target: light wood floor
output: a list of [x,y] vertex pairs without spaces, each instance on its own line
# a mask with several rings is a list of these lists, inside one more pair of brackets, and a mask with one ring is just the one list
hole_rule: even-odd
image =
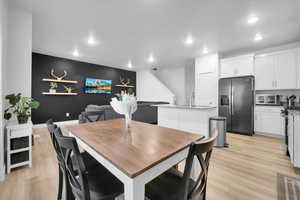
[[[300,171],[294,170],[291,166],[289,159],[284,155],[283,150],[282,140],[260,136],[255,136],[251,137],[233,134],[229,134],[228,139],[231,148],[216,148],[213,153],[209,171],[208,190],[208,200],[277,200],[276,181],[277,172],[293,176],[300,176]],[[7,200],[55,200],[57,192],[57,167],[55,154],[52,148],[50,138],[47,133],[46,129],[35,129],[34,133],[41,136],[35,139],[35,145],[33,148],[33,168],[24,167],[14,170],[7,176],[5,181],[0,183],[0,199]]]

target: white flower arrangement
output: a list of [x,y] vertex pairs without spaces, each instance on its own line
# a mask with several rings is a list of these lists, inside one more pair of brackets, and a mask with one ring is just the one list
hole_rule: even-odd
[[121,91],[121,94],[116,94],[116,97],[112,98],[110,104],[115,111],[120,114],[125,115],[126,124],[126,128],[129,128],[130,126],[131,119],[132,115],[137,109],[137,102],[136,98],[132,92]]

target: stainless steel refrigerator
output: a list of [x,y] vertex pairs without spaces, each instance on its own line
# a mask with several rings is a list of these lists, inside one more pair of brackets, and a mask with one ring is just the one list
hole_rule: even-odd
[[248,135],[253,135],[254,131],[254,76],[245,76],[247,77],[225,78],[219,80],[219,115],[227,118],[227,131],[237,133]]

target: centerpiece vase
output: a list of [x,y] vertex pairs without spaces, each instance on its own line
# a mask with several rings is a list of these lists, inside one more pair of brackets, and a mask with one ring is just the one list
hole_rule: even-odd
[[130,114],[125,114],[125,128],[128,129],[131,127],[131,123],[132,115]]

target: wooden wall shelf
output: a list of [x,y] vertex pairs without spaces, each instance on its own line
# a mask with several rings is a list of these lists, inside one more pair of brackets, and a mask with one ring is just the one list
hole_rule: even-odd
[[53,82],[66,83],[77,84],[78,82],[79,81],[67,80],[62,80],[52,79],[48,79],[44,78],[43,80],[42,78],[42,81],[49,82]]
[[130,88],[134,88],[136,86],[128,85],[114,85],[117,87]]
[[43,95],[53,95],[68,96],[74,96],[79,94],[77,93],[60,93],[58,92],[56,93],[42,92]]

